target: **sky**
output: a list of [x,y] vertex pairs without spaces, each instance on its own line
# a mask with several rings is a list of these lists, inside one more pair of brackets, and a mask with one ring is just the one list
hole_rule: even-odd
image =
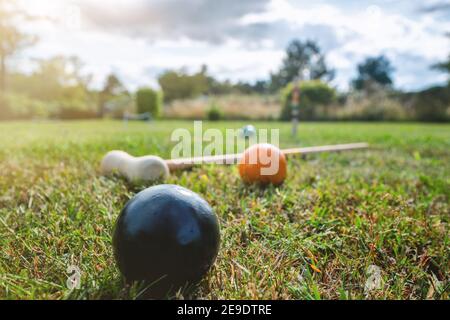
[[383,54],[390,59],[395,69],[394,78],[396,87],[407,90],[415,90],[442,83],[447,79],[445,75],[429,68],[433,64],[445,60],[450,52],[450,39],[443,36],[450,31],[450,0],[420,0],[337,1],[321,0],[311,1],[295,0],[69,0],[17,0],[32,14],[49,18],[30,22],[21,27],[27,31],[38,35],[40,40],[37,45],[24,51],[16,62],[16,67],[26,70],[32,70],[32,58],[47,58],[57,55],[77,55],[84,63],[84,72],[93,74],[93,87],[101,87],[109,73],[115,72],[129,89],[133,90],[140,86],[157,86],[157,78],[164,70],[183,68],[191,72],[198,70],[205,63],[210,73],[218,79],[236,81],[240,80],[252,82],[261,79],[268,79],[270,72],[275,72],[281,65],[286,46],[293,39],[317,41],[325,54],[328,65],[336,70],[336,76],[332,84],[342,90],[347,89],[350,81],[356,76],[356,65],[368,57]]

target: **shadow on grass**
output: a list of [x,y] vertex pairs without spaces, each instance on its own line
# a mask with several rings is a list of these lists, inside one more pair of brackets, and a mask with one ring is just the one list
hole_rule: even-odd
[[181,285],[172,285],[165,281],[163,277],[150,283],[144,281],[136,282],[127,282],[122,279],[121,281],[123,288],[120,298],[127,300],[182,300],[186,299],[193,300],[200,298],[200,293],[204,293],[207,288],[202,284],[203,280],[196,283],[188,283]]

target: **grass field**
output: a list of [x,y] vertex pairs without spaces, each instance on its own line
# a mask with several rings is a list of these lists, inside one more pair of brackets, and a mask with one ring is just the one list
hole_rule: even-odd
[[[191,298],[259,299],[263,298],[284,299],[449,299],[449,267],[450,125],[345,123],[310,123],[301,125],[299,144],[290,137],[290,124],[271,123],[255,123],[258,128],[281,128],[281,147],[368,141],[372,146],[371,150],[346,153],[314,155],[289,161],[289,175],[285,184],[278,188],[245,187],[240,180],[236,167],[205,166],[172,175],[168,182],[184,186],[202,195],[214,208],[221,222],[222,247],[215,265]],[[0,123],[0,299],[106,299],[137,298],[139,290],[124,288],[112,254],[111,235],[116,218],[126,201],[145,186],[133,186],[118,178],[106,178],[99,175],[99,163],[103,155],[111,149],[123,149],[135,155],[154,154],[168,157],[174,144],[169,140],[172,130],[179,127],[193,128],[191,122],[128,123],[102,121],[88,122]],[[69,265],[77,265],[82,271],[81,289],[70,291],[66,286]],[[380,267],[381,279],[378,289],[364,290],[371,264]],[[243,123],[208,123],[208,127],[239,128]]]

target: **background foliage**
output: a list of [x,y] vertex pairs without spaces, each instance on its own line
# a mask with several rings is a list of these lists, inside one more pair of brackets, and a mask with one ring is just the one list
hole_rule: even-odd
[[137,91],[136,96],[137,111],[142,114],[143,113],[148,112],[153,116],[151,117],[157,119],[160,115],[162,106],[162,94],[159,92],[150,88],[142,88]]
[[299,107],[299,117],[303,120],[314,120],[326,118],[328,107],[336,100],[336,91],[327,84],[318,80],[314,80],[312,81],[304,81],[299,84],[299,88],[301,93],[300,103],[299,106],[294,106],[292,102],[292,94],[296,84],[292,83],[288,84],[282,91],[281,96],[283,109],[280,117],[283,120],[287,120],[291,119],[292,109]]
[[[402,92],[395,87],[394,78],[395,67],[385,55],[369,57],[355,64],[357,76],[349,83],[349,90],[337,91],[330,84],[336,73],[328,64],[326,52],[322,50],[316,41],[305,39],[293,39],[287,47],[281,65],[264,79],[260,79],[253,82],[220,80],[213,77],[204,64],[197,72],[187,68],[176,70],[166,70],[158,76],[159,89],[153,88],[143,95],[140,90],[129,90],[122,82],[119,75],[109,73],[102,88],[94,88],[91,75],[85,72],[83,64],[77,57],[58,56],[31,60],[31,72],[24,72],[12,66],[11,62],[24,49],[37,43],[38,39],[20,28],[21,22],[41,17],[31,17],[18,7],[16,1],[0,0],[0,120],[29,119],[72,119],[109,117],[120,118],[127,114],[149,111],[155,115],[168,115],[172,118],[209,118],[210,101],[221,101],[221,117],[225,119],[290,119],[289,88],[294,82],[301,81],[300,120],[354,120],[425,121],[442,122],[450,120],[450,87],[448,83],[414,92]],[[450,74],[448,59],[429,67]],[[164,105],[160,104],[161,96],[155,95],[156,91],[164,93]],[[274,109],[272,101],[275,96],[278,107]],[[197,107],[202,100],[206,106]],[[246,105],[234,101],[247,101]],[[227,97],[240,97],[231,99]]]

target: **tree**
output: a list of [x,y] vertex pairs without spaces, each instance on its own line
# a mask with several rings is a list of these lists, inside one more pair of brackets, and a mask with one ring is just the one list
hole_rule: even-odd
[[352,81],[353,87],[358,90],[368,89],[374,84],[379,85],[382,87],[389,87],[393,85],[392,74],[394,70],[389,60],[384,56],[382,55],[377,57],[370,57],[368,58],[357,66],[358,75],[356,79]]
[[28,93],[30,97],[45,101],[66,100],[74,98],[77,96],[85,96],[88,91],[89,84],[91,79],[91,75],[84,75],[82,71],[83,63],[76,57],[55,56],[49,59],[45,59],[37,60],[37,67],[32,75],[27,88],[24,88]]
[[253,87],[254,92],[261,94],[267,93],[268,88],[269,86],[269,82],[264,80],[257,80]]
[[229,94],[233,92],[233,85],[229,80],[221,81],[217,80],[213,77],[212,76],[208,76],[208,94],[216,95],[220,95]]
[[182,70],[178,71],[167,71],[158,77],[158,81],[164,93],[164,98],[167,103],[177,99],[182,99],[191,98],[208,93],[209,84],[211,80],[207,75],[207,69],[203,65],[200,71],[191,75]]
[[20,10],[15,2],[11,0],[0,0],[0,93],[4,92],[6,88],[7,59],[25,47],[35,42],[37,38],[21,32],[15,25],[19,19],[27,19],[32,18],[25,14],[22,10]]
[[105,104],[111,99],[123,95],[127,95],[129,94],[127,90],[118,77],[114,74],[110,74],[107,78],[104,87],[99,94],[99,112],[100,116],[103,116],[105,111]]
[[254,84],[246,82],[240,81],[231,87],[238,93],[243,94],[264,94],[268,91],[270,83],[266,81],[262,80],[257,80]]
[[[7,107],[11,113],[17,115],[25,115],[21,110],[27,109],[26,115],[31,116],[42,115],[61,118],[88,117],[93,117],[97,116],[97,100],[96,92],[89,90],[91,76],[84,73],[82,69],[83,65],[77,57],[71,57],[58,56],[53,58],[37,60],[34,61],[35,65],[34,71],[30,74],[12,73],[8,75],[8,92],[4,95],[8,97],[9,105],[0,106],[3,108],[0,113],[4,112]],[[37,106],[39,103],[39,110],[35,110]],[[32,104],[36,106],[26,107]]]
[[271,75],[271,88],[273,92],[283,88],[291,82],[299,78],[304,78],[304,73],[309,73],[308,78],[302,80],[317,80],[330,81],[334,76],[334,71],[327,67],[324,54],[322,54],[318,44],[310,40],[303,42],[299,40],[293,40],[286,49],[286,55],[280,69],[277,73]]
[[434,65],[434,68],[443,72],[448,73],[450,74],[450,55],[448,59],[448,60],[444,62]]
[[[449,54],[447,61],[446,61],[433,65],[432,68],[443,72],[448,74],[450,77],[450,56]],[[450,40],[450,33],[448,33],[447,36]]]

